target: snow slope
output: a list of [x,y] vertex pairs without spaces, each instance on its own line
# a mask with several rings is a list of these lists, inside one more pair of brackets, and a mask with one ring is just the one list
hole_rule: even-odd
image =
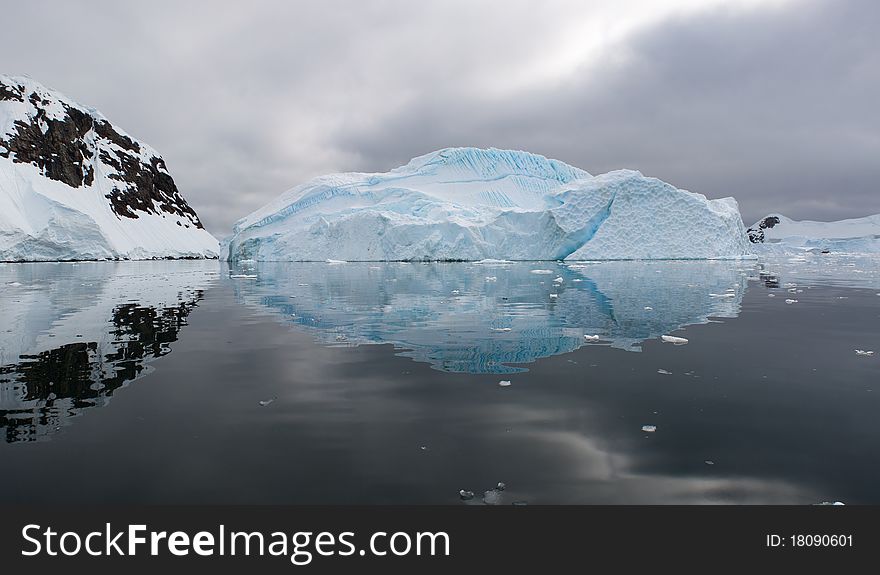
[[387,260],[445,260],[670,259],[737,258],[749,254],[749,246],[735,200],[710,200],[633,171],[621,170],[595,177],[580,169],[535,154],[495,149],[449,148],[415,158],[406,165],[381,174],[345,173],[319,177],[292,190],[235,224],[234,234],[222,247],[223,255],[231,260],[253,259],[262,261]]
[[84,107],[28,78],[0,75],[0,261],[27,261],[99,259],[199,258],[218,257],[218,243],[203,227],[196,214],[180,194],[161,157],[155,150],[118,129],[96,110]]
[[780,214],[770,214],[750,227],[748,231],[750,239],[757,245],[762,252],[781,253],[812,251],[824,251],[846,253],[880,253],[880,214],[859,218],[828,222],[808,221],[796,221]]

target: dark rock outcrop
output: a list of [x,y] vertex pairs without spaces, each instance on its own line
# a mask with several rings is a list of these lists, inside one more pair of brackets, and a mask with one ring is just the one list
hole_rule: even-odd
[[[35,165],[45,177],[62,182],[73,188],[92,185],[97,168],[115,183],[106,196],[116,216],[137,219],[139,212],[174,215],[189,221],[186,227],[204,228],[201,221],[182,196],[167,169],[163,159],[118,130],[99,114],[77,107],[46,92],[31,90],[12,79],[0,76],[0,101],[26,103],[30,105],[26,114],[15,120],[12,134],[0,134],[0,156],[15,162]],[[64,114],[58,113],[59,105]]]

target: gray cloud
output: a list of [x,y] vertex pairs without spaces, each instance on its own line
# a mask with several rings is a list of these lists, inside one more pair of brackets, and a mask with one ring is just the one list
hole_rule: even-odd
[[402,2],[154,2],[139,5],[106,1],[54,2],[35,0],[4,5],[4,50],[0,51],[0,71],[26,74],[104,112],[114,123],[161,150],[180,187],[212,232],[226,236],[233,222],[297,183],[320,173],[353,169],[386,170],[430,150],[455,145],[497,146],[530,150],[567,161],[596,173],[627,166],[712,197],[737,196],[747,224],[770,210],[798,217],[830,219],[880,212],[876,182],[880,173],[880,119],[873,109],[880,96],[880,52],[870,25],[880,17],[880,6],[870,1],[803,0],[748,9],[710,9],[648,24],[617,41],[599,59],[563,74],[544,74],[596,8],[583,2]]

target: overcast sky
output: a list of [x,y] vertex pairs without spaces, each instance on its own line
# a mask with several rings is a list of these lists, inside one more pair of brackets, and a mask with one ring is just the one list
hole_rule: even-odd
[[307,178],[334,171],[385,171],[433,149],[469,145],[527,150],[563,160],[594,173],[628,167],[710,197],[736,196],[747,225],[772,210],[794,217],[826,220],[880,213],[880,39],[880,3],[875,0],[761,0],[473,1],[162,1],[158,2],[0,0],[3,27],[0,72],[29,76],[99,110],[121,128],[159,149],[186,198],[218,238],[229,234],[232,223]]

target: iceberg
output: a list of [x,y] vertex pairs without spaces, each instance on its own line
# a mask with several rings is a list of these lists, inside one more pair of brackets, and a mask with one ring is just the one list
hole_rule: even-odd
[[237,222],[232,236],[221,245],[222,256],[231,261],[396,261],[591,260],[739,258],[750,255],[750,245],[734,198],[711,200],[631,170],[620,170],[597,176],[567,164],[532,153],[497,149],[449,148],[424,155],[386,173],[345,173],[322,176],[289,190],[274,201]]
[[178,190],[161,156],[154,149],[123,132],[95,110],[83,106],[29,78],[0,75],[0,261],[39,261],[125,259],[217,258],[219,246]]
[[809,252],[842,253],[858,254],[863,253],[880,253],[880,214],[859,218],[828,222],[811,221],[807,220],[797,221],[780,214],[770,214],[757,222],[747,230],[749,239],[756,246],[759,253],[766,254],[785,254]]

